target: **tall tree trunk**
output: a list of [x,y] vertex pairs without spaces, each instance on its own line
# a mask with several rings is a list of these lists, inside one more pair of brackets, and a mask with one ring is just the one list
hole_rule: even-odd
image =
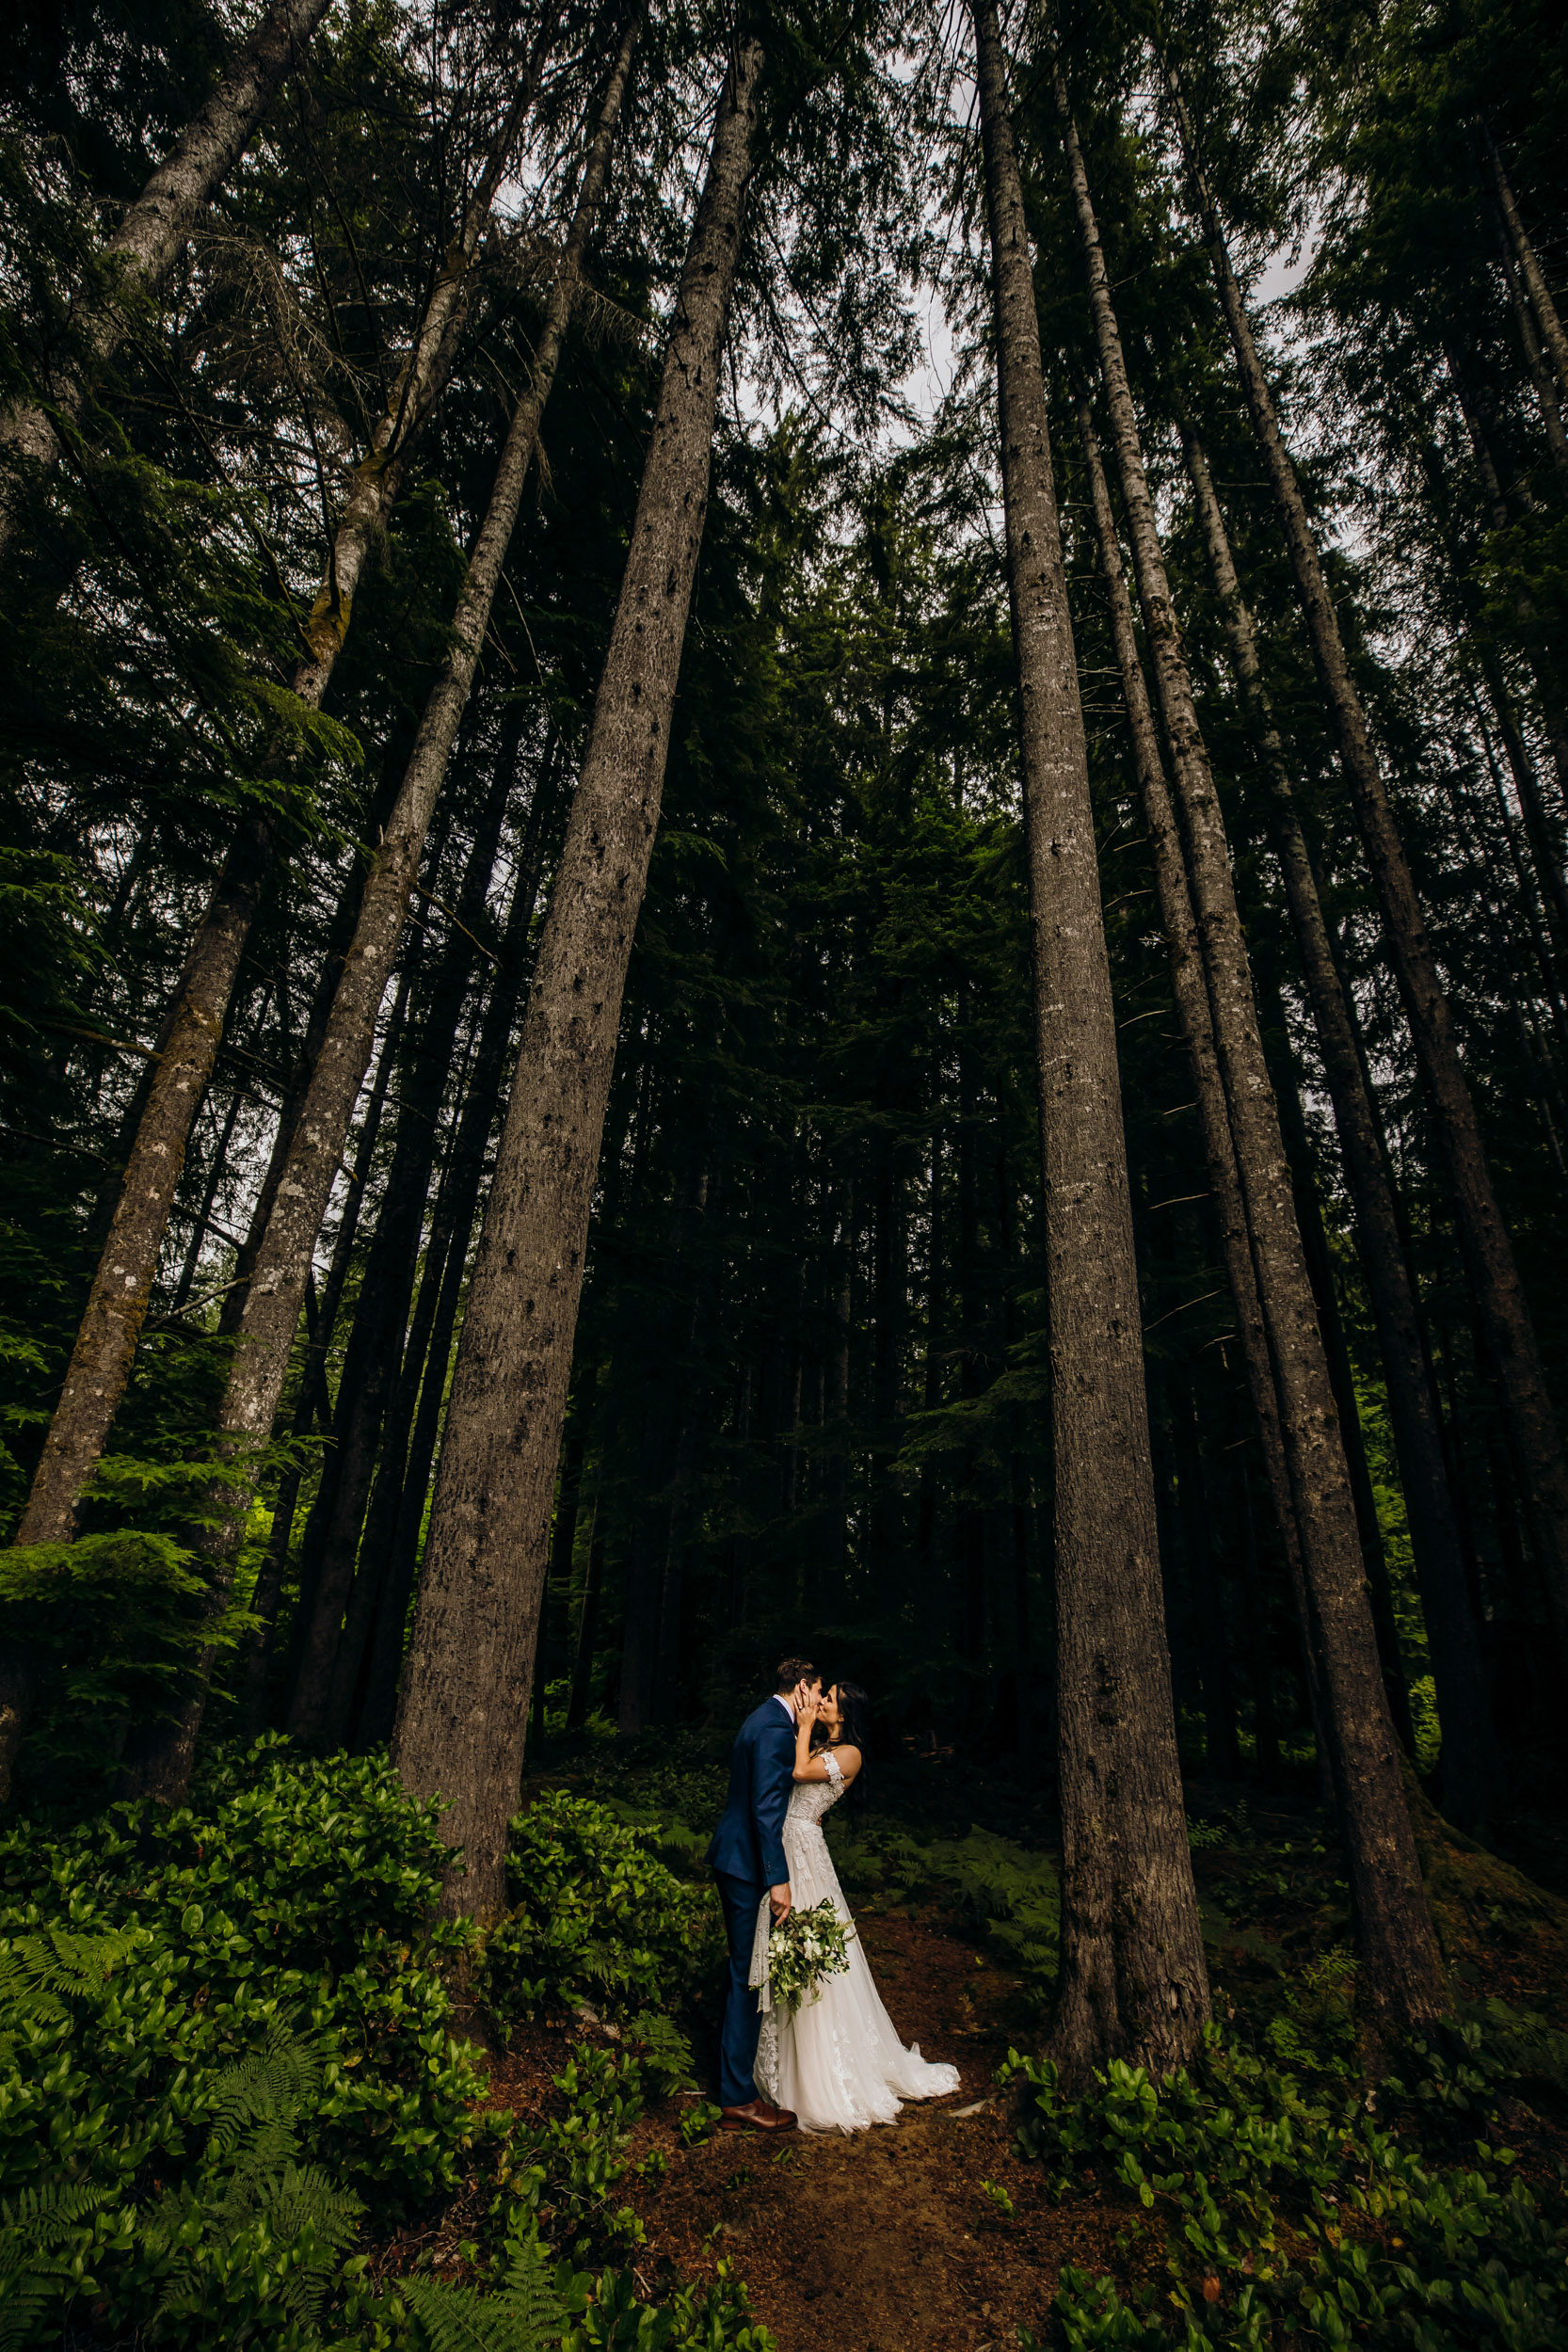
[[[597,1396],[598,1366],[592,1363],[586,1368],[569,1410],[551,1544],[548,1583],[557,1591],[563,1616],[568,1615],[582,1500],[582,1489],[586,1443]],[[542,1709],[538,1720],[543,1728]]]
[[[357,1144],[354,1167],[346,1189],[332,1254],[303,1369],[294,1422],[294,1436],[308,1436],[313,1419],[329,1434],[331,1415],[326,1365],[351,1260],[367,1183],[374,1161],[411,984],[412,964],[406,961]],[[237,1676],[242,1735],[254,1739],[264,1729],[273,1629],[288,1559],[303,1471],[293,1467],[283,1474],[275,1506],[272,1538],[251,1598],[250,1614],[260,1622],[248,1638]]]
[[[404,1052],[396,1146],[360,1294],[360,1316],[366,1320],[369,1344],[342,1420],[330,1521],[323,1533],[321,1563],[310,1623],[300,1648],[286,1725],[295,1737],[338,1745],[347,1729],[343,1704],[351,1702],[360,1659],[339,1656],[350,1586],[370,1587],[384,1563],[368,1561],[361,1580],[355,1577],[361,1535],[385,1423],[403,1384],[402,1362],[414,1288],[431,1177],[440,1140],[439,1110],[454,1078],[452,1061],[474,958],[473,937],[484,928],[488,897],[515,774],[521,705],[514,724],[506,728],[478,815],[453,920]],[[360,1588],[358,1629],[361,1641],[369,1624],[370,1592]]]
[[904,1191],[895,1145],[889,1140],[883,1146],[883,1161],[873,1197],[872,1282],[872,1495],[870,1530],[872,1571],[884,1594],[900,1595],[906,1571],[903,1497],[893,1468],[901,1439],[903,1362],[907,1302],[904,1279],[906,1256]]
[[1118,2056],[1164,2072],[1191,2056],[1210,2008],[1185,1821],[1165,1635],[1114,1016],[1104,934],[1084,735],[1051,462],[1028,233],[994,0],[973,0],[977,72],[991,247],[1010,594],[1019,679],[1050,1336],[1061,1803],[1064,1837],[1063,1971],[1050,2046],[1072,2083]]
[[1166,68],[1186,158],[1256,438],[1272,485],[1318,671],[1376,889],[1390,952],[1452,1189],[1469,1276],[1492,1350],[1522,1469],[1528,1518],[1544,1572],[1560,1657],[1568,1666],[1568,1470],[1510,1239],[1496,1202],[1478,1119],[1415,884],[1376,758],[1304,504],[1245,310],[1176,71]]
[[[203,1243],[210,1230],[219,1185],[228,1163],[229,1154],[241,1106],[247,1096],[243,1077],[235,1081],[225,1114],[216,1138],[200,1204],[193,1214],[191,1236],[184,1262],[172,1294],[171,1308],[176,1315],[183,1311],[193,1287]],[[261,1044],[265,1022],[273,999],[273,982],[267,981],[250,1031],[251,1049]]]
[[1506,216],[1499,205],[1496,209],[1496,225],[1500,262],[1528,375],[1533,387],[1548,453],[1559,476],[1568,475],[1568,435],[1565,431],[1558,380],[1542,344],[1538,328]]
[[1279,1400],[1214,1027],[1198,927],[1139,651],[1102,460],[1087,399],[1079,399],[1079,418],[1112,635],[1130,733],[1135,771],[1148,825],[1161,923],[1171,961],[1173,991],[1191,1065],[1216,1224],[1274,1514],[1284,1550],[1315,1721],[1321,1720],[1320,1691],[1296,1511],[1282,1428]]
[[600,1527],[597,1499],[590,1522],[575,1646],[572,1678],[566,1727],[568,1733],[580,1732],[586,1724],[589,1709],[600,1594],[602,1587],[604,1536]]
[[[960,985],[957,1055],[959,1120],[957,1136],[959,1227],[957,1263],[960,1308],[959,1391],[965,1401],[979,1399],[988,1383],[980,1218],[979,1166],[981,1144],[979,1098],[972,1042],[972,986]],[[980,1499],[979,1454],[974,1442],[966,1442],[957,1459],[961,1487],[953,1535],[961,1582],[956,1631],[960,1653],[972,1670],[975,1736],[981,1736],[986,1653],[987,1596],[986,1513]]]
[[624,1610],[616,1729],[624,1736],[635,1736],[652,1722],[661,1602],[671,1528],[670,1471],[677,1432],[675,1398],[666,1383],[660,1383],[651,1394],[646,1412],[637,1469],[637,1505],[631,1541]]
[[[360,918],[251,1284],[218,1426],[235,1449],[264,1444],[275,1415],[297,1320],[303,1285],[373,1044],[376,1018],[400,937],[422,847],[469,694],[578,287],[582,256],[606,176],[611,146],[641,16],[628,24],[584,165],[574,219],[548,308],[531,379],[518,403],[502,452],[488,507],[454,616],[452,646],[427,704],[409,764],[365,887]],[[214,1656],[209,1651],[199,1661],[195,1688],[163,1752],[149,1762],[145,1784],[159,1794],[179,1795],[187,1782]],[[226,1520],[203,1547],[214,1560],[213,1604],[225,1594],[243,1518],[239,1488],[225,1496]]]
[[833,1596],[835,1604],[842,1591],[848,1560],[850,1442],[851,1345],[853,1330],[855,1260],[855,1179],[851,1177],[845,1182],[838,1241],[833,1252],[832,1345],[828,1413],[835,1438],[827,1464],[828,1518],[827,1564],[838,1576]]
[[681,1176],[664,1256],[670,1324],[680,1311],[679,1338],[672,1329],[664,1379],[649,1386],[625,1604],[617,1727],[622,1736],[636,1736],[664,1716],[657,1695],[664,1600],[677,1546],[682,1459],[689,1464],[695,1403],[693,1357],[706,1287],[700,1261],[710,1179],[706,1164],[697,1164]]
[[1266,1784],[1278,1780],[1281,1763],[1274,1684],[1274,1669],[1268,1605],[1256,1539],[1250,1470],[1244,1454],[1232,1446],[1228,1450],[1233,1466],[1233,1506],[1243,1597],[1245,1629],[1253,1693],[1255,1751],[1258,1777]]
[[[944,1272],[945,1231],[942,1111],[940,1101],[941,1057],[938,1052],[933,1075],[933,1126],[927,1201],[927,1269],[921,1403],[927,1415],[936,1412],[943,1401]],[[921,1458],[920,1478],[917,1550],[920,1586],[918,1605],[928,1616],[936,1606],[936,1545],[940,1487],[935,1461],[929,1454]],[[808,1606],[820,1597],[808,1587],[802,1597]],[[825,1367],[822,1387],[825,1418]]]
[[[138,296],[154,292],[168,275],[192,231],[236,165],[286,75],[307,49],[331,0],[273,0],[202,107],[184,128],[168,157],[158,166],[104,246],[103,256],[118,275],[111,294],[88,296],[75,314],[76,334],[87,363],[70,365],[35,399],[20,398],[0,412],[0,440],[35,470],[52,467],[88,396],[88,369],[110,359],[125,329],[127,311]],[[0,484],[0,554],[8,547],[17,521],[14,486]]]
[[[1564,872],[1560,838],[1547,811],[1495,648],[1478,632],[1473,641],[1516,794],[1529,849],[1529,865],[1543,903],[1549,943],[1544,937],[1538,949],[1546,981],[1560,1008],[1568,968],[1568,878]],[[1496,794],[1513,848],[1512,813],[1496,768],[1489,733],[1481,727],[1483,749],[1493,775]],[[1514,847],[1514,856],[1523,888],[1528,867]]]
[[440,1198],[427,1264],[440,1263],[435,1294],[428,1341],[419,1369],[420,1387],[395,1505],[389,1493],[385,1522],[372,1498],[372,1521],[390,1527],[386,1564],[371,1643],[359,1736],[360,1746],[376,1745],[392,1735],[410,1598],[414,1590],[432,1464],[435,1461],[454,1336],[468,1270],[469,1244],[483,1182],[484,1163],[518,1010],[528,977],[528,949],[546,847],[560,787],[553,760],[544,771],[531,806],[496,979],[484,1017],[473,1069]]
[[1292,1185],[1297,1220],[1336,1404],[1385,1693],[1397,1734],[1408,1756],[1415,1753],[1408,1686],[1396,1620],[1387,1559],[1360,1419],[1355,1386],[1304,1115],[1301,1104],[1283,1000],[1276,988],[1268,1006],[1270,1025],[1280,1041],[1273,1062],[1275,1097]]
[[1515,808],[1512,806],[1484,717],[1478,703],[1475,711],[1477,728],[1496,808],[1508,844],[1510,861],[1538,968],[1541,994],[1548,1008],[1554,1038],[1554,1059],[1559,1068],[1568,1067],[1568,995],[1564,994],[1563,976],[1568,970],[1568,958],[1560,959],[1542,926],[1542,899],[1535,862],[1521,840]]
[[[1555,668],[1539,642],[1541,633],[1534,601],[1515,579],[1508,588],[1523,653],[1535,680],[1538,706],[1552,757],[1560,804],[1568,806],[1568,710]],[[1528,504],[1519,498],[1514,475],[1505,484],[1482,417],[1480,397],[1452,344],[1445,346],[1445,360],[1488,503],[1493,530],[1507,534],[1517,520],[1528,523],[1533,519]]]
[[741,230],[762,44],[748,39],[734,52],[718,107],[709,170],[681,280],[627,565],[587,747],[532,986],[518,1069],[468,1303],[392,1752],[409,1791],[447,1798],[441,1834],[465,1850],[466,1874],[448,1880],[447,1902],[484,1918],[504,1902],[505,1832],[518,1786],[550,1515],[588,1226],[627,968],[658,820],[670,721],[706,504],[720,360]]
[[1190,880],[1270,1347],[1327,1714],[1361,1960],[1358,1988],[1372,2010],[1397,2028],[1439,2016],[1447,2005],[1440,1957],[1426,1904],[1368,1603],[1337,1416],[1295,1215],[1289,1176],[1265,1060],[1221,812],[1198,724],[1162,556],[1098,231],[1064,79],[1058,62],[1053,74],[1055,98],[1080,229],[1144,619],[1186,837]]
[[[193,1123],[206,1094],[240,962],[278,848],[272,817],[254,811],[242,819],[197,932],[158,1042],[152,1080],[128,1159],[108,1235],[17,1542],[70,1542],[80,1495],[103,1450],[128,1381]],[[318,709],[348,628],[353,591],[398,487],[412,428],[429,414],[446,376],[454,321],[467,267],[490,208],[545,56],[543,35],[454,249],[427,310],[421,333],[337,526],[328,569],[306,631],[312,649],[292,679],[292,689],[307,706]],[[318,22],[327,0],[294,0],[272,12],[280,22]],[[273,36],[277,83],[296,35],[289,29]],[[560,281],[569,308],[577,265],[569,244]],[[549,385],[535,399],[534,428]],[[170,261],[186,232],[188,221],[169,249]]]
[[1215,580],[1234,669],[1261,759],[1271,798],[1273,836],[1353,1204],[1357,1240],[1375,1320],[1444,1729],[1446,1801],[1453,1818],[1478,1830],[1486,1823],[1496,1794],[1496,1755],[1480,1664],[1480,1640],[1466,1592],[1461,1543],[1446,1473],[1439,1411],[1422,1342],[1417,1306],[1378,1117],[1367,1080],[1352,1010],[1325,920],[1285,750],[1268,698],[1253,619],[1242,593],[1207,456],[1194,431],[1183,427],[1187,465]]

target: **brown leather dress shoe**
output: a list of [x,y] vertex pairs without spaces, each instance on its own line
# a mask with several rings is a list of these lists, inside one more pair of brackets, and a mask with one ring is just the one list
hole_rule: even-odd
[[797,2127],[797,2117],[793,2111],[776,2106],[759,2098],[744,2105],[722,2109],[719,2126],[721,2130],[757,2132],[768,2134],[791,2131]]

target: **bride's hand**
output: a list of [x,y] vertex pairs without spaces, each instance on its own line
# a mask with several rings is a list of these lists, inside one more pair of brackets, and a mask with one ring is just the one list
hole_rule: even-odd
[[822,1702],[820,1690],[803,1684],[796,1688],[796,1730],[813,1725],[820,1713]]

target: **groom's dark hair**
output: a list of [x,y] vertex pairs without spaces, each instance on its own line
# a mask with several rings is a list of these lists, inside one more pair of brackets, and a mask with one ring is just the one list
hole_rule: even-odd
[[776,1672],[776,1692],[779,1695],[789,1695],[801,1681],[810,1682],[819,1678],[819,1670],[807,1660],[791,1656],[780,1660]]

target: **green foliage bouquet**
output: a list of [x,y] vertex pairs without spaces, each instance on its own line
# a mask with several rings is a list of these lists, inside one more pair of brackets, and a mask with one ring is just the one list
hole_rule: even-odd
[[772,1928],[767,1946],[767,1978],[772,2000],[792,2014],[807,1999],[816,2000],[822,1980],[848,1969],[848,1945],[856,1933],[852,1924],[840,1918],[830,1898],[825,1897],[811,1907],[793,1910]]

